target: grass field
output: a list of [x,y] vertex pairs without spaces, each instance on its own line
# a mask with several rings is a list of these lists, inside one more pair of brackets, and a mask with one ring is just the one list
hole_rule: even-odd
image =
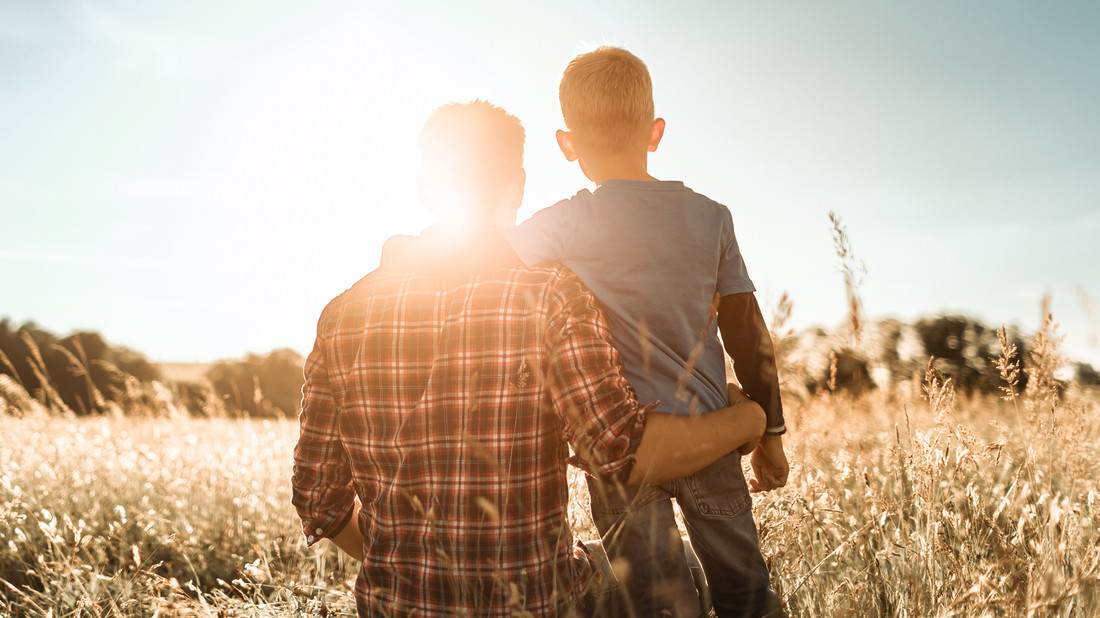
[[303,547],[295,514],[289,504],[289,457],[297,429],[293,422],[128,418],[69,419],[43,416],[20,419],[0,417],[0,431],[5,437],[0,456],[0,538],[5,539],[0,570],[4,614],[67,615],[77,610],[90,615],[150,615],[156,613],[215,612],[245,607],[249,613],[281,615],[329,606],[347,608],[348,591],[342,583],[353,576],[353,568],[327,547],[315,551]]
[[[1058,401],[1035,392],[1009,400],[956,397],[949,384],[930,374],[926,380],[854,399],[839,394],[788,400],[790,483],[784,490],[756,497],[754,508],[776,588],[793,616],[1088,616],[1100,614],[1100,441],[1098,399],[1073,390]],[[349,589],[355,566],[327,545],[305,549],[289,496],[290,455],[297,429],[294,421],[109,417],[77,419],[35,413],[22,418],[0,417],[0,614],[32,616],[198,614],[243,615],[324,615],[355,612]],[[573,526],[582,538],[593,534],[578,499]]]

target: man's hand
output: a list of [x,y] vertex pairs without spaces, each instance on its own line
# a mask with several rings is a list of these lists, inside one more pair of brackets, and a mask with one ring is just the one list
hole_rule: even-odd
[[[740,387],[732,383],[727,383],[727,391],[729,404],[731,407],[743,403],[752,401],[744,392]],[[763,434],[753,436],[753,438],[738,447],[738,450],[742,456],[746,455],[754,451],[757,447]],[[765,419],[765,427],[766,425],[766,417]]]
[[359,527],[359,513],[361,506],[358,497],[356,497],[351,517],[343,529],[331,539],[337,546],[355,560],[362,562],[363,558],[363,550],[364,538]]
[[750,460],[754,478],[750,479],[750,492],[754,493],[774,490],[785,485],[788,479],[789,467],[783,447],[781,435],[765,435],[752,452]]

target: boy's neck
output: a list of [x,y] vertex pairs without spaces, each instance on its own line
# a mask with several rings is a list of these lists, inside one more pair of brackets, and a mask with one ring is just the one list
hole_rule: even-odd
[[603,154],[593,157],[580,157],[579,162],[583,173],[598,186],[609,180],[614,179],[642,181],[655,181],[659,180],[649,174],[647,168],[647,151],[640,152],[630,152]]

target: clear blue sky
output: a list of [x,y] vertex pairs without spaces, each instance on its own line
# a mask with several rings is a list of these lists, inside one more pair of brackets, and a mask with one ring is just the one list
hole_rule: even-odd
[[377,264],[381,242],[393,233],[415,233],[431,221],[416,199],[416,135],[432,108],[451,100],[486,98],[516,113],[526,125],[528,186],[521,219],[590,183],[556,151],[552,134],[561,124],[555,92],[562,68],[575,54],[603,43],[625,46],[647,61],[654,79],[657,112],[669,122],[665,140],[649,162],[654,176],[678,180],[729,205],[748,266],[767,308],[786,290],[794,300],[794,326],[838,325],[844,316],[844,291],[831,246],[827,212],[839,212],[869,273],[862,292],[869,316],[915,317],[948,310],[1035,330],[1042,296],[1049,292],[1070,353],[1100,366],[1100,350],[1088,342],[1100,326],[1081,298],[1100,301],[1100,2],[565,2],[557,3],[479,2],[473,10],[452,2],[285,1],[0,0],[0,314],[55,330],[92,329],[160,360],[210,360],[286,346],[306,352],[323,305]]

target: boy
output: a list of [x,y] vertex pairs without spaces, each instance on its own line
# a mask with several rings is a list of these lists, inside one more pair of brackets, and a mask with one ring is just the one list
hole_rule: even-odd
[[[680,182],[659,181],[647,172],[647,154],[657,149],[666,123],[655,117],[650,76],[641,60],[623,49],[604,47],[574,58],[563,74],[558,93],[567,131],[557,131],[558,146],[598,187],[546,208],[507,234],[511,245],[527,264],[555,259],[572,269],[602,302],[628,379],[642,401],[661,401],[654,412],[681,415],[703,413],[727,406],[724,356],[716,334],[719,328],[745,393],[764,408],[768,421],[766,434],[752,454],[754,491],[771,490],[786,483],[787,469],[781,435],[785,432],[771,341],[736,241],[730,213],[724,206],[691,191]],[[671,482],[638,489],[606,486],[588,477],[594,519],[612,559],[626,559],[630,568],[625,582],[638,615],[698,615],[699,607],[669,498],[676,498],[684,514],[693,548],[701,561],[718,616],[782,615],[781,604],[769,588],[769,573],[760,553],[739,453],[732,453],[697,473]]]

